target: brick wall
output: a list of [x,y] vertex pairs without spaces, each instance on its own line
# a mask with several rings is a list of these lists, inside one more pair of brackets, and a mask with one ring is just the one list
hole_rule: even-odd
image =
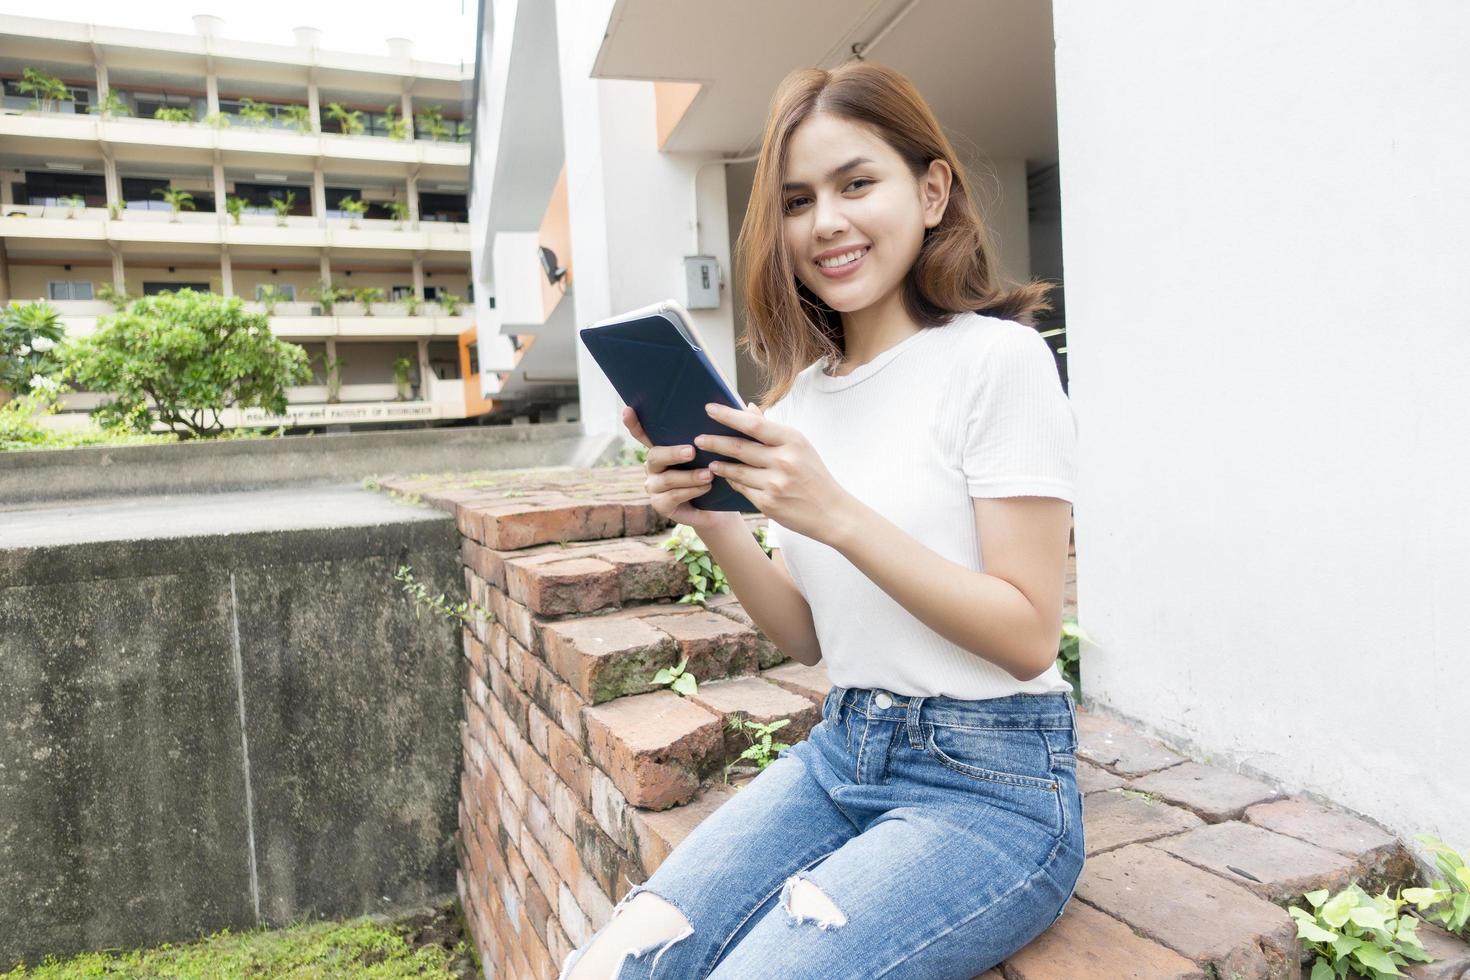
[[[756,629],[729,593],[704,606],[676,602],[689,589],[686,567],[658,545],[671,529],[647,504],[643,467],[507,471],[455,479],[388,479],[382,486],[454,512],[462,536],[461,553],[468,596],[494,618],[476,615],[464,633],[463,760],[459,821],[459,894],[488,976],[553,978],[566,955],[608,920],[614,905],[634,883],[642,882],[695,825],[737,790],[724,783],[724,768],[748,743],[724,724],[733,712],[759,722],[792,718],[781,738],[794,743],[814,726],[828,685],[823,671],[790,662]],[[697,695],[687,699],[650,683],[657,670],[683,660],[700,682]],[[765,519],[751,516],[752,532]]]

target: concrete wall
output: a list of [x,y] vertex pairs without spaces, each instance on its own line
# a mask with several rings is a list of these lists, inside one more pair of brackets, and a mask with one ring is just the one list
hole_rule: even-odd
[[[118,494],[170,493],[356,481],[373,474],[451,471],[557,465],[590,465],[616,449],[607,436],[584,438],[578,422],[518,426],[453,427],[432,430],[352,433],[281,439],[0,453],[0,510],[11,505]],[[350,347],[341,356],[351,358]]]
[[237,930],[317,916],[349,916],[421,903],[454,887],[456,805],[459,777],[459,629],[446,618],[419,613],[391,576],[405,562],[432,592],[463,593],[454,523],[442,515],[376,498],[376,511],[355,525],[116,541],[82,541],[0,550],[0,904],[0,972],[48,954],[186,940],[226,927]]
[[1097,642],[1082,652],[1087,696],[1233,764],[1262,771],[1381,820],[1402,835],[1427,831],[1463,847],[1470,839],[1464,694],[1470,687],[1462,614],[1470,584],[1470,517],[1462,498],[1470,479],[1470,442],[1464,435],[1464,367],[1470,356],[1470,199],[1462,188],[1470,121],[1460,109],[1470,88],[1462,41],[1470,32],[1470,7],[1445,0],[1405,8],[1395,3],[1142,2],[1124,6],[1057,0],[1054,17],[1072,393],[1081,424],[1081,490],[1076,512],[1080,622]]

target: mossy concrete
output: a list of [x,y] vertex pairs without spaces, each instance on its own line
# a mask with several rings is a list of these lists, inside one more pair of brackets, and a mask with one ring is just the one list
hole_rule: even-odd
[[6,548],[0,525],[0,896],[0,971],[51,954],[189,940],[219,929],[379,912],[424,902],[455,887],[454,839],[460,768],[460,634],[458,624],[415,606],[392,576],[403,563],[433,592],[462,597],[457,535],[451,518],[350,488],[341,490],[338,526],[238,530],[217,519],[189,522],[190,498],[173,498],[182,536],[152,536],[136,526],[108,536],[105,515],[76,517],[90,531],[61,542]]

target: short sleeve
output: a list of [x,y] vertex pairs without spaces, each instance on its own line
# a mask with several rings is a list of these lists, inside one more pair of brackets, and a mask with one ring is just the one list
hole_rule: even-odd
[[963,431],[961,467],[972,497],[1049,496],[1076,502],[1077,421],[1070,401],[1063,389],[1051,349],[1036,329],[1017,323],[986,350],[978,370],[967,373],[974,387],[965,393],[968,408]]

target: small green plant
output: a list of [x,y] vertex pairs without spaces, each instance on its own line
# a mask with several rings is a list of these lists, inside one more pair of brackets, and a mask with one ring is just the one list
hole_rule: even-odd
[[661,547],[674,553],[675,557],[687,565],[691,590],[679,599],[679,603],[703,603],[712,595],[728,592],[729,587],[722,570],[713,561],[705,544],[694,529],[686,525],[677,524],[671,537],[662,542]]
[[161,196],[170,206],[172,210],[172,221],[177,221],[180,210],[195,210],[196,206],[193,196],[189,191],[170,187],[154,189],[153,193]]
[[411,377],[413,366],[413,361],[406,357],[399,357],[393,363],[393,371],[398,400],[408,400],[412,392]]
[[55,348],[62,342],[64,331],[57,309],[42,300],[30,303],[13,303],[0,309],[0,389],[18,396],[31,392],[36,377],[48,377],[58,372],[62,363]]
[[327,401],[334,404],[339,402],[342,384],[341,369],[346,366],[347,362],[338,356],[329,358],[323,355],[322,363],[326,381],[327,393]]
[[129,115],[131,111],[126,102],[115,89],[109,89],[101,102],[88,107],[88,112],[92,114],[98,114],[106,118]]
[[617,466],[642,465],[646,462],[648,447],[640,445],[632,446],[625,445],[620,448],[617,457],[608,465]]
[[100,282],[95,285],[94,294],[97,299],[112,305],[117,311],[122,311],[132,302],[134,298],[111,282]]
[[275,211],[278,225],[283,226],[287,225],[287,219],[295,203],[295,191],[287,190],[282,198],[272,198],[271,203]]
[[24,67],[22,79],[17,84],[17,90],[23,94],[33,95],[31,109],[45,112],[53,110],[55,102],[68,100],[72,96],[69,87],[60,79],[30,67]]
[[454,294],[443,291],[439,291],[436,295],[436,301],[443,311],[446,316],[458,316],[463,302],[462,298]]
[[204,117],[203,122],[212,128],[219,129],[230,127],[231,123],[229,116],[219,112],[211,112]]
[[415,601],[417,615],[423,608],[462,624],[471,624],[475,615],[481,616],[488,622],[495,622],[495,615],[474,601],[451,603],[443,592],[432,597],[428,589],[416,579],[410,565],[399,565],[393,577],[402,584],[402,590]]
[[348,110],[340,102],[330,102],[327,107],[327,117],[339,123],[342,133],[346,135],[358,135],[363,133],[365,128],[362,119],[362,112],[358,110]]
[[1082,639],[1092,642],[1090,637],[1083,631],[1075,619],[1066,618],[1061,625],[1061,637],[1057,662],[1060,673],[1072,686],[1075,700],[1081,700],[1080,661],[1080,647]]
[[667,685],[677,694],[687,697],[697,694],[698,684],[694,675],[686,670],[687,656],[675,666],[662,668],[655,674],[650,683],[657,685]]
[[363,306],[363,312],[365,316],[373,316],[372,308],[374,303],[384,301],[384,290],[379,287],[359,287],[352,290],[353,298]]
[[247,199],[233,195],[226,195],[225,204],[225,209],[231,218],[234,224],[239,225],[245,209],[249,204]]
[[341,292],[323,280],[319,280],[317,285],[311,289],[312,294],[316,297],[322,309],[324,315],[333,315],[335,303],[340,299],[345,298]]
[[398,109],[397,105],[390,103],[384,109],[385,121],[389,138],[400,141],[409,139],[412,135],[409,121],[396,115]]
[[240,99],[238,114],[240,119],[250,125],[255,126],[269,125],[274,120],[274,112],[271,106],[254,100],[248,97]]
[[407,202],[396,200],[385,202],[384,207],[389,213],[392,219],[396,222],[399,228],[404,221],[408,219],[410,212]]
[[368,203],[362,200],[344,196],[338,203],[338,207],[349,214],[350,227],[355,228],[359,227],[359,219],[368,209]]
[[[752,721],[737,712],[727,719],[728,730],[746,737],[750,743],[734,761],[725,767],[724,776],[727,783],[732,772],[749,771],[758,772],[768,767],[780,752],[791,747],[788,743],[773,740],[774,733],[791,724],[791,718],[783,718],[764,724]],[[748,761],[753,766],[743,766],[739,764]]]
[[1327,888],[1304,893],[1311,910],[1293,906],[1287,910],[1296,923],[1298,938],[1316,955],[1309,980],[1327,980],[1357,976],[1373,980],[1403,975],[1399,968],[1412,962],[1429,963],[1433,959],[1424,949],[1415,931],[1419,921],[1414,915],[1400,912],[1406,899],[1390,897],[1387,893],[1370,896],[1354,882],[1330,898]]
[[416,293],[410,292],[403,296],[399,301],[404,308],[406,315],[411,316],[417,316],[422,302]]
[[68,208],[67,219],[74,219],[78,210],[86,207],[86,202],[84,196],[72,194],[59,197],[58,202],[63,206]]
[[1434,854],[1436,865],[1444,877],[1435,879],[1429,887],[1404,889],[1403,897],[1414,904],[1423,917],[1442,926],[1451,932],[1465,935],[1470,921],[1470,865],[1464,856],[1442,841],[1428,834],[1418,834],[1414,836]]
[[259,288],[257,299],[264,309],[267,315],[274,315],[275,308],[278,303],[288,299],[288,294],[276,284],[267,284]]
[[429,135],[435,141],[448,137],[451,133],[451,128],[444,120],[441,106],[433,105],[420,110],[416,115],[418,127]]
[[120,220],[123,209],[123,204],[119,201],[112,201],[108,205],[109,216],[110,220]]
[[171,123],[191,123],[195,121],[193,108],[187,108],[167,106],[161,106],[155,110],[153,118],[159,120]]
[[282,110],[280,117],[287,125],[294,126],[300,133],[311,133],[312,123],[309,107],[302,105],[288,105]]

